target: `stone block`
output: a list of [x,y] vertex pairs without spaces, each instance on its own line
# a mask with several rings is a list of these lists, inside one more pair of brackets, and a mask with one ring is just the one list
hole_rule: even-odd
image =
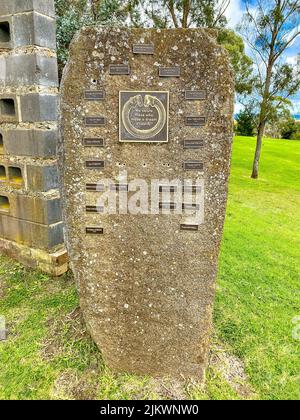
[[0,56],[0,87],[4,86],[6,81],[6,62],[5,58]]
[[50,190],[59,188],[58,174],[58,170],[56,165],[50,166],[41,166],[27,165],[27,181],[28,189],[32,191],[38,191],[45,192]]
[[30,122],[57,121],[58,115],[58,109],[57,111],[58,103],[58,98],[56,95],[40,94],[35,93],[31,94],[20,96],[21,122]]
[[26,156],[46,158],[53,157],[56,155],[57,139],[58,134],[57,129],[45,130],[34,129],[36,130],[15,129],[17,130],[11,130],[3,131],[0,133],[3,137],[3,153],[5,154],[17,156]]
[[5,84],[10,86],[31,85],[37,85],[50,87],[54,87],[58,86],[58,81],[57,60],[53,57],[46,57],[34,54],[32,55],[24,54],[8,56],[6,60]]
[[55,9],[53,0],[0,0],[0,16],[26,12],[34,11],[47,16],[54,18],[55,16]]
[[[22,194],[4,193],[0,193],[0,197],[7,197],[9,201],[9,210],[5,209],[5,213],[12,217],[23,220],[37,223],[50,225],[61,221],[61,210],[60,199],[56,198],[54,199],[27,196]],[[1,213],[1,206],[0,208],[0,215]]]
[[26,245],[35,248],[46,250],[52,250],[57,246],[63,244],[64,240],[63,235],[63,226],[62,222],[51,225],[47,225],[39,224],[23,220],[20,220],[5,214],[0,214],[0,236],[5,239],[14,241],[22,245]]
[[12,21],[12,17],[8,16],[2,16],[0,19],[0,49],[9,49],[13,48],[13,40]]
[[25,245],[19,244],[15,242],[1,238],[0,239],[0,251],[1,255],[5,255],[18,261],[27,267],[34,268],[54,276],[60,276],[68,271],[68,258],[66,250],[64,247],[53,253],[50,251],[31,248]]
[[19,122],[19,118],[20,118],[19,112],[18,99],[16,95],[2,93],[4,94],[0,94],[0,123],[15,123]]
[[13,47],[31,46],[31,45],[43,47],[51,49],[56,49],[56,31],[55,22],[51,19],[45,16],[33,12],[26,14],[20,14],[14,15],[12,19],[11,36],[11,40]]

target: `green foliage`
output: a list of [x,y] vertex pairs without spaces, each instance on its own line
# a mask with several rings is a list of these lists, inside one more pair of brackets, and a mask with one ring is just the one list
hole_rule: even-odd
[[237,122],[236,132],[240,135],[245,136],[252,136],[254,135],[257,124],[257,117],[253,112],[251,107],[247,107],[240,111],[240,112],[237,116],[236,120]]
[[57,40],[58,56],[59,72],[61,76],[63,68],[67,61],[68,57],[68,52],[70,43],[75,33],[84,26],[99,24],[104,25],[123,25],[127,18],[131,16],[132,20],[139,18],[136,12],[130,9],[131,5],[131,2],[125,2],[121,0],[93,0],[90,5],[86,0],[55,0],[57,20]]
[[295,120],[291,115],[287,115],[285,118],[280,121],[280,127],[281,137],[284,139],[295,139],[296,135],[297,132],[299,127]]
[[251,94],[252,92],[254,80],[253,75],[253,63],[251,59],[246,55],[245,51],[245,47],[243,39],[237,34],[233,31],[228,29],[220,29],[218,37],[218,42],[223,45],[229,54],[231,61],[232,66],[235,74],[235,78],[236,92],[239,94]]
[[68,51],[70,43],[76,31],[89,22],[89,18],[84,14],[86,3],[86,1],[82,0],[76,2],[72,2],[69,0],[55,0],[56,13],[57,19],[57,50],[59,70],[60,76],[68,58]]
[[220,2],[216,0],[195,0],[191,1],[187,0],[141,0],[137,2],[143,11],[148,20],[152,20],[152,26],[163,28],[181,27],[185,28],[190,27],[197,27],[220,28],[225,27],[227,21],[224,13],[229,3],[227,0]]
[[246,4],[247,9],[239,29],[250,48],[255,66],[255,73],[254,94],[251,99],[256,101],[260,116],[260,123],[272,122],[276,118],[276,113],[280,115],[283,108],[290,106],[289,98],[293,96],[300,89],[300,70],[282,61],[282,55],[292,46],[294,41],[300,34],[300,0],[285,1],[277,0],[257,0],[257,8],[251,7],[251,2],[248,0]]

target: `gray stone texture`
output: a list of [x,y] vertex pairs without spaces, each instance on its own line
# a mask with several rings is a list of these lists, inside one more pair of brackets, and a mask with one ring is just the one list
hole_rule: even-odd
[[26,169],[27,171],[27,185],[29,190],[37,192],[46,192],[53,189],[58,189],[59,187],[58,174],[58,170],[56,165],[50,166],[45,166],[27,165]]
[[[58,86],[57,60],[53,57],[46,57],[34,54],[33,55],[23,54],[21,55],[12,55],[7,57],[6,61],[5,76],[4,75],[5,84],[9,86],[32,85],[36,85],[52,87]],[[1,69],[1,61],[0,63],[0,71]]]
[[18,97],[15,95],[8,93],[9,94],[3,93],[1,94],[0,95],[0,123],[16,123],[20,121],[19,109],[18,102]]
[[52,225],[46,225],[20,220],[5,214],[1,214],[0,221],[0,236],[5,239],[11,240],[19,243],[25,245],[35,248],[47,250],[52,250],[57,246],[63,243],[64,240],[63,235],[63,224],[59,223]]
[[[61,166],[68,250],[79,289],[81,305],[89,330],[109,366],[116,371],[159,376],[192,377],[203,381],[208,358],[219,251],[226,207],[233,127],[234,82],[227,53],[217,42],[213,31],[199,29],[183,30],[167,30],[84,28],[72,42],[70,59],[64,74],[61,90],[61,105],[63,137]],[[86,212],[86,205],[95,205],[99,194],[86,192],[86,183],[97,183],[104,179],[119,180],[120,165],[127,170],[128,180],[143,179],[149,185],[153,179],[200,179],[203,184],[204,221],[191,230],[181,230],[181,224],[188,226],[191,216],[184,214],[91,214]],[[119,92],[132,91],[170,91],[169,142],[163,144],[119,143]],[[83,137],[105,137],[107,147],[89,153],[82,147]],[[95,78],[98,89],[106,89],[106,100],[92,103],[83,100],[85,90],[95,89],[91,82]],[[90,116],[106,117],[107,125],[103,127],[84,127],[83,114]],[[133,44],[154,44],[155,55],[132,55]],[[90,156],[107,161],[104,170],[86,170],[85,161]],[[112,76],[109,72],[110,64],[129,64],[131,75]],[[180,66],[181,77],[159,77],[158,67]],[[185,101],[184,90],[206,90],[206,100]],[[184,150],[183,139],[202,139],[205,145],[198,150]],[[191,127],[186,126],[186,116],[207,117],[206,125]],[[184,161],[201,161],[204,169],[184,171]],[[98,234],[86,234],[86,227],[99,227]]]
[[10,203],[8,215],[15,218],[27,221],[29,221],[41,224],[54,224],[61,221],[61,215],[60,200],[56,198],[54,199],[35,197],[33,197],[17,193],[0,193],[0,195],[4,195],[9,198],[9,203]]
[[13,48],[13,44],[12,25],[12,17],[10,16],[6,16],[4,17],[0,17],[0,49],[9,49]]
[[51,19],[42,15],[33,12],[26,14],[17,14],[12,17],[12,26],[11,30],[12,36],[12,44],[14,48],[17,47],[29,46],[31,45],[43,47],[51,49],[56,49],[56,39],[55,22]]
[[17,129],[15,130],[0,131],[3,137],[4,151],[5,154],[19,156],[28,156],[45,158],[56,157],[57,138],[58,134],[57,129],[45,130],[40,130],[36,129],[32,130]]
[[50,17],[55,17],[55,9],[53,1],[45,0],[0,0],[0,16],[13,14],[25,12],[35,11]]
[[50,122],[53,121],[57,121],[58,115],[58,99],[57,95],[40,94],[34,93],[20,96],[21,122],[42,122],[46,121]]

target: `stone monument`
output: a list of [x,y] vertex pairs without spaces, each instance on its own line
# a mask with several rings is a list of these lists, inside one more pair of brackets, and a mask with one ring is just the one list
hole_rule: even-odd
[[183,30],[85,28],[73,39],[70,58],[64,73],[61,91],[61,170],[63,178],[62,194],[65,205],[64,213],[68,250],[78,285],[82,309],[91,334],[109,366],[118,372],[203,379],[208,356],[218,259],[226,207],[232,141],[234,85],[227,54],[217,43],[213,31],[199,29]]

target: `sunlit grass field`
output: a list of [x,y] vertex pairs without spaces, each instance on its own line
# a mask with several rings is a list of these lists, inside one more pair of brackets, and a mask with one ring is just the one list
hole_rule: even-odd
[[300,312],[300,141],[264,140],[263,152],[259,180],[250,179],[251,167],[255,144],[254,138],[235,138],[228,210],[221,256],[215,312],[215,327],[212,349],[211,365],[208,369],[206,387],[202,388],[196,383],[181,384],[171,380],[157,380],[126,375],[115,375],[106,368],[99,353],[86,332],[81,318],[76,291],[71,275],[56,279],[34,271],[26,270],[20,265],[4,257],[0,258],[0,314],[6,318],[9,339],[0,343],[0,399],[236,399],[300,399],[300,350],[299,331],[293,322]]

